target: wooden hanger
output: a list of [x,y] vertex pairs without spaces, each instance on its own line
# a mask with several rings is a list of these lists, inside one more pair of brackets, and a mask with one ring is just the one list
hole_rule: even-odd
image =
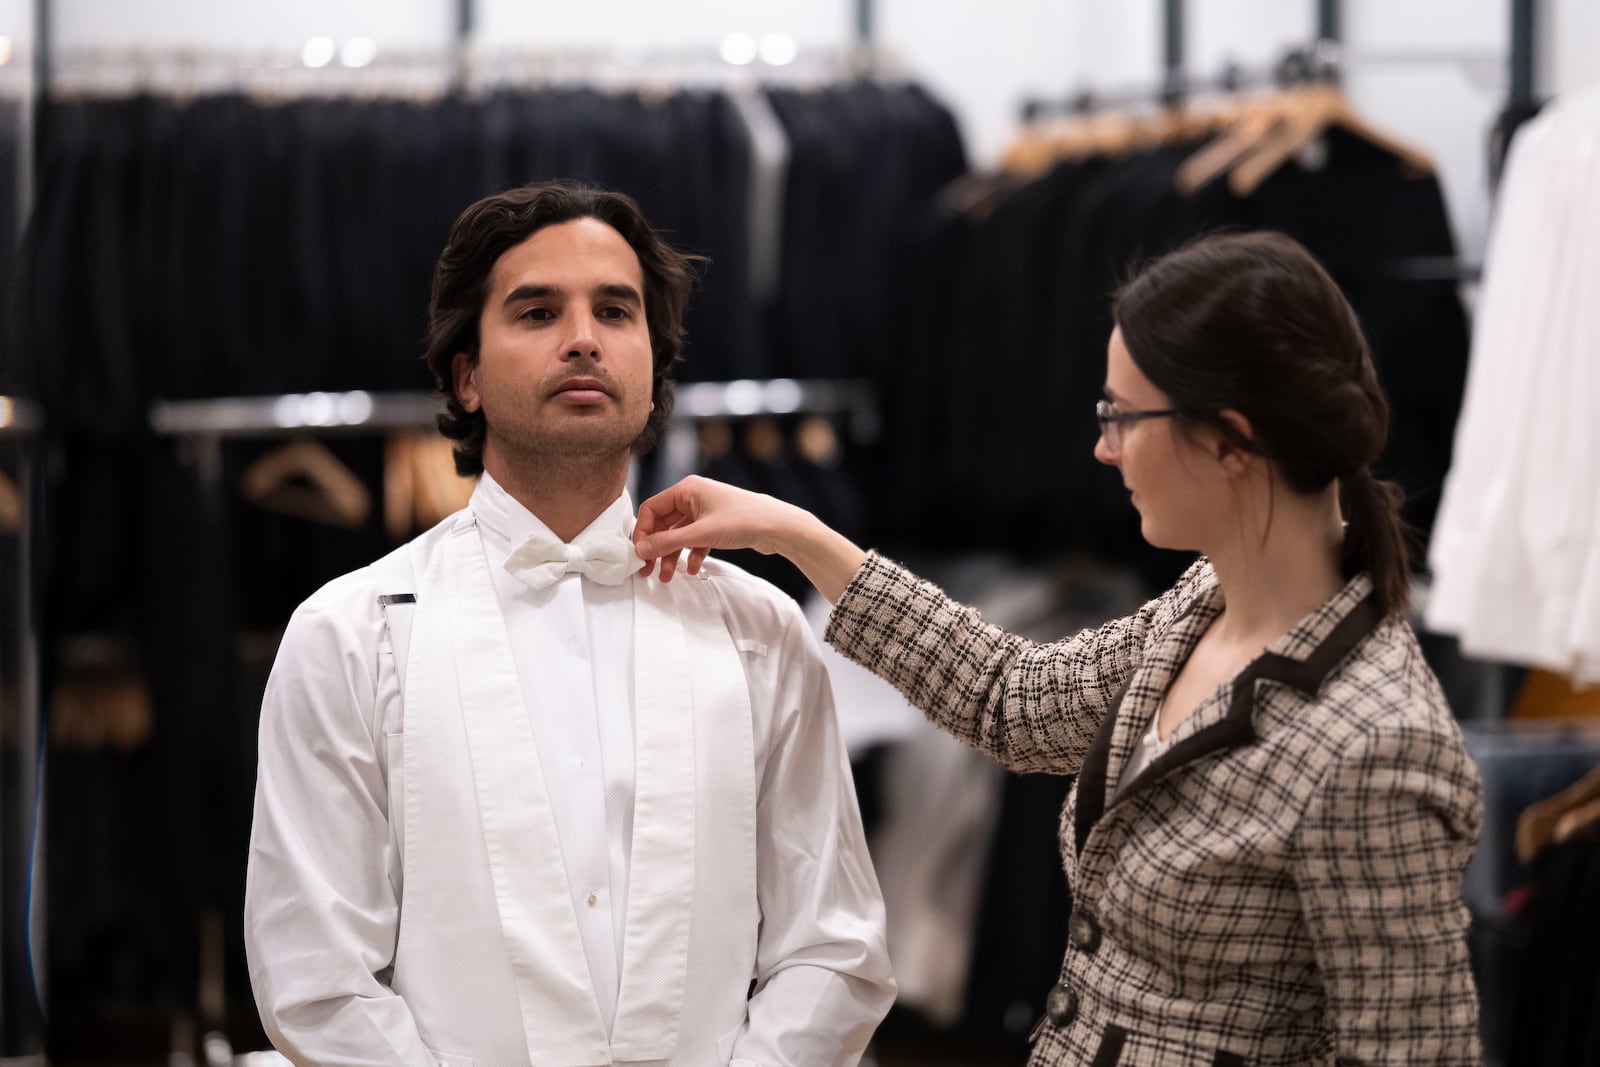
[[414,517],[417,529],[425,531],[468,505],[477,483],[476,479],[460,476],[455,467],[453,442],[434,431],[419,431],[413,437],[410,454],[415,490]]
[[1341,128],[1396,156],[1410,173],[1424,174],[1433,172],[1433,162],[1424,152],[1379,130],[1357,115],[1337,87],[1330,85],[1310,85],[1285,93],[1281,99],[1284,110],[1283,120],[1271,130],[1256,149],[1232,166],[1229,175],[1230,188],[1239,196],[1249,196],[1286,162],[1331,128]]
[[24,526],[26,511],[18,486],[6,472],[0,470],[0,533],[11,534],[19,533]]
[[302,438],[257,459],[242,476],[241,490],[245,498],[263,509],[322,524],[346,528],[358,527],[366,522],[371,510],[371,494],[358,478],[322,442]]
[[1515,847],[1518,858],[1524,864],[1530,863],[1546,846],[1575,838],[1600,826],[1600,767],[1596,767],[1574,784],[1554,795],[1529,806],[1519,816],[1515,837]]
[[1190,196],[1225,173],[1239,161],[1258,148],[1283,120],[1285,112],[1275,99],[1263,99],[1229,113],[1219,113],[1219,125],[1223,126],[1222,134],[1183,162],[1175,174],[1175,188],[1185,196]]
[[385,533],[390,541],[398,543],[409,539],[413,531],[413,521],[415,492],[412,454],[415,435],[406,430],[388,434],[385,441],[383,487]]

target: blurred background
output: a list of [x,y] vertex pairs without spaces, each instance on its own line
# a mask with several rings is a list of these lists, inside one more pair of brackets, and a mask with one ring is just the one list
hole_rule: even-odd
[[[1490,811],[1466,887],[1487,1049],[1496,1064],[1596,1063],[1600,942],[1591,911],[1600,873],[1600,438],[1600,317],[1600,6],[1590,0],[808,0],[540,3],[523,0],[282,0],[266,5],[175,0],[0,0],[0,585],[0,1064],[271,1063],[245,972],[240,920],[261,691],[289,611],[309,593],[460,508],[472,486],[453,475],[420,358],[431,266],[458,211],[483,194],[536,179],[576,176],[628,191],[677,243],[711,257],[692,310],[677,413],[664,446],[634,470],[635,500],[693,470],[785,497],[918,568],[1010,628],[1048,640],[1131,609],[1178,574],[1185,560],[1144,546],[1118,480],[1091,459],[1112,289],[1131,264],[1219,226],[1287,230],[1325,261],[1361,315],[1395,410],[1383,471],[1406,486],[1410,518],[1432,539],[1415,577],[1415,623],[1486,778]],[[1009,775],[933,731],[891,691],[834,658],[832,680],[890,917],[890,946],[903,994],[869,1055],[881,1065],[1019,1063],[1060,962],[1070,907],[1054,835],[1069,779]],[[803,601],[819,630],[827,612],[787,563],[738,558]]]

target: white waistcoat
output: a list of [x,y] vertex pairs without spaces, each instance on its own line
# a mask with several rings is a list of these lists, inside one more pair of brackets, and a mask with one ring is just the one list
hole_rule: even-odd
[[466,512],[430,553],[421,540],[412,546],[417,598],[404,674],[404,731],[387,737],[391,812],[402,847],[402,907],[392,986],[407,1002],[428,1046],[446,1066],[725,1065],[742,1022],[757,952],[756,801],[751,706],[743,669],[710,582],[634,578],[636,787],[630,883],[617,1014],[608,1040],[578,931],[555,824],[505,625],[474,521]]

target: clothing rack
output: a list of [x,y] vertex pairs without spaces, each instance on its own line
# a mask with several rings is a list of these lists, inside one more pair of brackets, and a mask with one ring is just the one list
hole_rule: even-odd
[[335,95],[434,98],[452,93],[479,95],[501,88],[561,84],[591,84],[618,89],[699,86],[714,88],[745,84],[806,84],[872,76],[894,76],[899,69],[891,56],[871,46],[798,49],[788,62],[734,61],[717,45],[629,48],[527,45],[489,47],[466,43],[430,48],[364,50],[358,59],[345,50],[357,41],[338,42],[325,38],[315,44],[322,52],[312,66],[309,51],[314,44],[247,47],[153,47],[71,49],[57,52],[46,67],[52,96],[124,96],[148,91],[184,96],[242,90],[270,97]]
[[1022,104],[1021,117],[1025,123],[1054,115],[1088,114],[1101,110],[1125,109],[1158,104],[1165,107],[1179,107],[1191,96],[1213,93],[1234,93],[1247,88],[1271,86],[1289,88],[1310,84],[1338,82],[1341,60],[1336,46],[1325,42],[1311,48],[1291,50],[1270,67],[1247,68],[1235,63],[1228,63],[1213,77],[1188,76],[1179,68],[1169,68],[1165,79],[1158,85],[1133,86],[1108,92],[1084,89],[1066,98],[1026,98]]
[[1294,86],[1312,81],[1337,84],[1348,66],[1382,63],[1453,62],[1470,71],[1488,60],[1505,65],[1509,107],[1527,107],[1536,104],[1536,34],[1538,26],[1537,0],[1509,0],[1510,33],[1508,50],[1503,60],[1478,53],[1442,52],[1363,52],[1352,55],[1343,52],[1343,6],[1340,0],[1317,0],[1314,40],[1310,48],[1293,50],[1265,75],[1258,72],[1248,75],[1234,64],[1228,64],[1218,78],[1194,80],[1186,72],[1186,7],[1183,0],[1163,0],[1162,23],[1163,76],[1159,85],[1105,94],[1082,89],[1064,99],[1026,98],[1022,106],[1023,122],[1054,114],[1081,113],[1100,107],[1123,107],[1157,103],[1170,107],[1181,106],[1187,97],[1197,92],[1234,91],[1252,85]]

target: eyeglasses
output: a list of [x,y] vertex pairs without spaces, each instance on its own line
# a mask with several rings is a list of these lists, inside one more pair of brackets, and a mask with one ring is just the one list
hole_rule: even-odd
[[1175,416],[1181,413],[1175,409],[1148,410],[1123,412],[1117,410],[1109,400],[1101,400],[1096,403],[1095,416],[1109,454],[1115,455],[1120,453],[1122,426],[1127,424],[1150,419]]

